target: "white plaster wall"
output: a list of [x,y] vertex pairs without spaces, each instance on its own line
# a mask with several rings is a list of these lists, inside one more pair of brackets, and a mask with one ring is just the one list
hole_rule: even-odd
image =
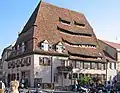
[[[41,55],[35,54],[34,57],[34,78],[42,78],[42,83],[51,83],[51,66],[45,66],[39,65],[39,57],[46,57],[51,58],[51,56]],[[57,71],[56,67],[61,65],[61,63],[60,59],[64,59],[64,57],[60,57],[54,56],[52,58],[52,82],[54,82],[54,73],[57,73]],[[36,76],[36,71],[38,73]]]
[[[34,78],[42,78],[42,83],[50,83],[51,80],[50,76],[51,78],[51,73],[50,75],[51,71],[51,67],[49,66],[45,66],[39,65],[39,57],[50,57],[48,56],[38,55],[34,55]],[[39,74],[36,74],[37,73]]]
[[[111,81],[110,80],[111,77],[111,80],[116,79],[117,79],[117,69],[114,68],[114,63],[112,63],[112,69],[110,69],[110,63],[108,63],[107,68],[108,68],[107,71],[107,81]],[[117,65],[116,64],[116,66],[117,66]]]
[[116,81],[117,77],[116,78],[117,74],[117,70],[115,69],[107,69],[107,81],[110,81],[110,76],[112,81],[114,78]]
[[119,74],[120,72],[120,52],[118,50],[117,55],[117,59],[118,63],[117,67]]

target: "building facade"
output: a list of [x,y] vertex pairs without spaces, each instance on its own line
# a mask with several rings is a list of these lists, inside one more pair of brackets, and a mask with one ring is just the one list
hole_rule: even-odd
[[99,40],[100,45],[103,51],[106,58],[107,64],[107,81],[109,81],[120,80],[119,74],[120,70],[120,69],[119,66],[120,68],[119,56],[120,50],[119,52],[120,46],[120,44],[116,43],[103,40]]
[[3,72],[3,65],[2,67],[3,63],[2,65],[2,59],[0,59],[0,79],[1,79],[3,75],[2,76]]
[[14,43],[9,46],[5,48],[4,49],[2,53],[1,64],[1,74],[2,72],[1,77],[2,81],[7,82],[5,79],[7,78],[6,74],[7,75],[8,68],[7,64],[8,64],[6,60],[10,55],[12,51],[12,47],[14,46]]
[[7,68],[6,74],[7,78],[6,79],[8,83],[12,80],[15,79],[19,80],[20,82],[24,81],[25,85],[27,85],[31,87],[37,86],[38,82],[39,83],[45,87],[50,87],[52,83],[56,86],[68,86],[74,83],[74,79],[79,78],[82,76],[88,76],[93,77],[100,78],[101,81],[106,79],[106,60],[103,52],[100,48],[98,41],[94,33],[92,28],[85,17],[84,14],[80,13],[70,10],[58,7],[44,2],[40,2],[28,21],[19,36],[15,44],[12,49],[13,49],[11,54],[7,60],[6,64],[7,64],[6,68]]

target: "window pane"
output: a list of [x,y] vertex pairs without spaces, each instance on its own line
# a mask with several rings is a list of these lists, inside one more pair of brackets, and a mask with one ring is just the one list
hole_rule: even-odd
[[63,60],[61,60],[61,66],[65,66],[65,61]]
[[43,63],[43,58],[39,57],[39,65],[42,65]]
[[103,66],[103,70],[107,69],[106,68],[106,64],[102,64]]
[[116,69],[116,63],[114,63],[114,69]]
[[80,62],[78,61],[76,61],[76,68],[80,68]]
[[86,63],[85,61],[84,65],[84,69],[89,69],[90,67],[90,63]]
[[102,69],[102,64],[101,63],[97,63],[97,69]]
[[91,63],[91,69],[97,69],[97,63]]
[[109,63],[109,68],[112,69],[112,63]]
[[76,68],[76,62],[75,61],[71,61],[73,62],[72,65],[73,63],[73,68]]

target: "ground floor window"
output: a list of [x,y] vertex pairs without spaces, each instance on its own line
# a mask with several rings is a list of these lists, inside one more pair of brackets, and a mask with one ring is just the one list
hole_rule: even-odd
[[20,84],[23,84],[25,88],[26,87],[29,87],[30,85],[30,71],[22,71],[21,73],[21,77]]
[[73,73],[73,78],[78,78],[78,74],[77,73]]
[[34,87],[41,87],[42,82],[42,78],[34,78]]
[[56,73],[54,76],[54,82],[56,82],[57,84],[58,80],[58,75]]

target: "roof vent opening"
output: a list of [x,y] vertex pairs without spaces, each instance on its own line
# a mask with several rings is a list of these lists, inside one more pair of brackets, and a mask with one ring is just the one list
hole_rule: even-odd
[[76,26],[83,27],[85,27],[85,24],[76,22],[75,20],[74,23]]
[[70,22],[59,17],[59,21],[64,24],[70,25]]

